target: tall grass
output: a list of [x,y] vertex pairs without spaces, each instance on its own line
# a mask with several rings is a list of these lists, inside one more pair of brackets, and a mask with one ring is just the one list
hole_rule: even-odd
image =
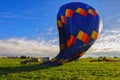
[[21,65],[20,62],[22,60],[18,59],[0,59],[0,80],[119,80],[120,78],[120,62],[104,62],[106,61],[100,62],[90,62],[88,61],[92,59],[85,58],[84,59],[80,59],[80,60],[81,61],[77,62],[72,61],[74,62],[67,63],[61,66],[51,66],[53,67],[42,65],[39,63],[32,63],[24,65]]

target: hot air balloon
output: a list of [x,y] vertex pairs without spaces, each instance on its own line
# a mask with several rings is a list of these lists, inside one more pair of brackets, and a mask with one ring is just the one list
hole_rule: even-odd
[[102,29],[103,23],[101,18],[97,10],[94,9],[94,8],[87,4],[79,2],[70,2],[72,3],[63,4],[65,5],[61,6],[58,12],[57,17],[57,23],[59,35],[59,41],[60,51],[58,55],[54,58],[45,64],[50,65],[60,65],[74,60],[77,59],[85,54],[86,52],[93,44],[97,39]]

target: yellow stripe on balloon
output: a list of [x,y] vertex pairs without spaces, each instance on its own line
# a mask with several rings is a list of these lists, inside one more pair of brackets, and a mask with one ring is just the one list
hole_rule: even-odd
[[77,8],[76,12],[79,13],[80,13],[81,9],[82,8]]
[[96,40],[98,38],[98,34],[95,30],[94,32],[93,30],[92,35],[91,37]]
[[78,39],[81,40],[84,33],[83,31],[80,31],[77,36]]
[[96,16],[96,12],[94,10],[90,9],[89,8],[88,13],[95,17]]
[[58,27],[62,27],[63,26],[61,21],[60,20],[56,21],[58,22]]

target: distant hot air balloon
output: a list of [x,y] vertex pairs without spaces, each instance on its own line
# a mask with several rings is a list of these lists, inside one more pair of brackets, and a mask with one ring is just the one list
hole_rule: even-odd
[[67,4],[66,4],[62,6],[59,10],[57,17],[57,23],[59,34],[60,51],[58,55],[50,61],[45,64],[50,65],[59,65],[64,63],[69,62],[78,58],[85,54],[86,52],[96,40],[98,37],[102,29],[103,23],[101,18],[98,12],[92,7],[90,5],[79,2],[72,2]]

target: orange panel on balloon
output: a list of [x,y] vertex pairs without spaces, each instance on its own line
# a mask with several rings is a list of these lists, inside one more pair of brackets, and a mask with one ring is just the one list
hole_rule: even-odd
[[91,37],[88,35],[87,34],[87,39],[86,37],[85,43],[87,43],[88,44],[90,40]]
[[94,16],[95,18],[96,16],[96,12],[94,10],[90,9],[89,8],[88,13]]
[[61,16],[61,19],[64,24],[66,23],[66,17],[65,16]]
[[70,9],[67,9],[66,12],[66,17],[72,18],[72,17],[74,13],[74,11]]
[[75,36],[71,36],[69,40],[67,42],[67,46],[69,47],[74,44],[75,44],[76,38]]
[[78,13],[86,17],[87,15],[87,11],[81,8],[79,8],[75,11]]
[[81,40],[84,42],[86,42],[87,36],[88,36],[85,32],[82,36]]

